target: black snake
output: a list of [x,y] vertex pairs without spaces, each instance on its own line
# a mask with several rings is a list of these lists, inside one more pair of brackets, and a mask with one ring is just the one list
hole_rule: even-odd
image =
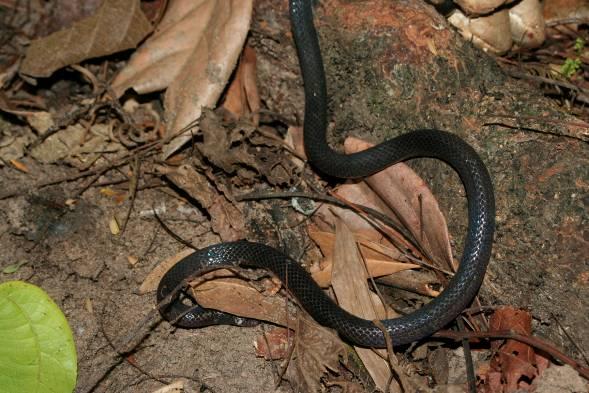
[[[406,344],[429,336],[456,318],[459,313],[469,305],[481,285],[490,256],[494,230],[494,200],[493,187],[487,169],[475,151],[457,136],[440,130],[416,130],[387,141],[368,150],[349,155],[337,153],[326,142],[327,116],[327,101],[325,75],[317,35],[313,21],[312,0],[290,0],[290,17],[304,83],[305,97],[304,138],[306,153],[312,165],[322,173],[339,178],[362,178],[379,171],[397,162],[419,157],[438,158],[454,168],[462,180],[468,201],[468,227],[462,259],[458,270],[441,295],[413,313],[399,318],[382,321],[395,345]],[[180,261],[163,276],[157,291],[157,299],[163,317],[183,327],[198,327],[216,323],[249,324],[247,320],[216,311],[183,304],[177,297],[178,289],[186,285],[188,280],[210,270],[226,267],[251,267],[268,269],[289,286],[288,290],[318,323],[332,328],[351,343],[368,347],[385,347],[384,333],[370,321],[357,318],[337,306],[312,280],[309,275],[298,263],[274,248],[262,244],[245,241],[215,244],[198,251]]]

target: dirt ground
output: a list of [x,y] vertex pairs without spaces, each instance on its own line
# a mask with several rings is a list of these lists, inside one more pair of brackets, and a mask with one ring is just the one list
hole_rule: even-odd
[[[573,137],[572,119],[525,84],[508,79],[491,59],[451,34],[445,60],[430,61],[430,52],[390,46],[389,41],[371,36],[370,27],[341,23],[341,13],[326,11],[321,15],[320,30],[328,78],[334,144],[351,134],[378,141],[415,127],[431,127],[455,130],[481,154],[493,177],[497,201],[497,230],[492,260],[481,294],[484,305],[512,305],[529,309],[534,315],[534,333],[555,343],[572,357],[581,358],[589,349],[589,148],[586,141]],[[122,194],[128,190],[128,184],[115,184],[122,176],[115,169],[89,182],[89,178],[74,179],[79,170],[63,165],[42,165],[27,156],[28,174],[7,165],[0,169],[0,270],[15,263],[23,264],[14,274],[0,274],[0,281],[25,280],[43,287],[63,310],[73,331],[79,358],[79,391],[85,391],[108,364],[110,369],[93,392],[151,392],[163,385],[144,373],[167,379],[191,378],[189,392],[290,392],[289,385],[276,388],[277,364],[255,356],[253,343],[263,330],[263,325],[253,328],[218,326],[195,330],[174,329],[166,322],[157,325],[132,354],[115,361],[112,343],[135,327],[155,306],[155,294],[139,294],[139,286],[156,265],[185,248],[167,234],[150,212],[155,207],[173,231],[200,247],[220,241],[203,209],[187,202],[186,195],[166,179],[138,191],[125,231],[115,237],[108,228],[114,217],[123,218],[132,202],[103,194],[98,184],[106,184]],[[285,2],[258,1],[249,42],[258,55],[258,83],[267,112],[282,114],[281,127],[301,124],[303,104],[299,67],[289,33]],[[455,250],[461,250],[461,234],[465,231],[465,201],[458,180],[451,170],[428,160],[417,160],[411,164],[431,186],[447,216]],[[291,237],[282,223],[264,234],[272,242]],[[38,188],[39,181],[69,176],[74,180]],[[276,217],[273,207],[282,212],[283,204],[266,204],[267,211],[254,214]],[[0,127],[14,127],[13,119],[0,118]],[[496,116],[505,113],[523,118],[519,121]],[[303,248],[300,244],[291,247],[295,256]],[[546,116],[560,121],[551,123],[541,121]],[[258,203],[247,208],[263,210]],[[400,62],[398,54],[407,54]],[[366,62],[367,56],[378,60]]]

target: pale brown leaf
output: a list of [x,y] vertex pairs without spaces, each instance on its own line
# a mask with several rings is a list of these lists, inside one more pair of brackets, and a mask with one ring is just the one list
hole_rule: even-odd
[[[371,258],[376,259],[386,257],[390,258],[392,260],[397,260],[401,258],[403,254],[397,249],[383,244],[373,240],[371,237],[366,236],[362,233],[354,232],[354,236],[359,244],[362,255],[366,258]],[[335,243],[335,236],[332,232],[319,230],[315,227],[311,226],[308,231],[310,237],[318,246],[324,256],[329,257],[333,255]],[[349,228],[348,221],[341,219],[346,222],[346,224]]]
[[[382,171],[363,179],[390,208],[409,231],[427,254],[441,267],[454,267],[446,221],[435,198],[425,182],[409,167],[401,162]],[[347,153],[352,153],[370,148],[371,144],[354,138],[348,138],[345,143],[345,149]]]
[[[395,259],[401,255],[397,250],[388,248],[370,240],[359,238],[358,243],[361,252],[365,262],[368,275],[372,277],[380,277],[419,267],[418,265],[401,262]],[[331,281],[333,266],[333,251],[335,248],[335,235],[331,233],[313,230],[309,230],[309,235],[319,246],[324,256],[324,258],[318,266],[314,265],[311,269],[312,277],[318,285],[325,288],[331,285]]]
[[[400,262],[382,259],[376,259],[366,258],[365,261],[367,270],[369,275],[374,278],[386,276],[410,269],[419,268],[419,265],[411,264],[404,262]],[[325,258],[325,262],[321,269],[313,272],[312,277],[317,284],[323,288],[330,287],[331,283],[334,262],[332,258]]]
[[[273,293],[262,293],[251,285],[248,281],[236,277],[235,273],[227,269],[218,269],[197,277],[190,283],[192,287],[192,294],[200,306],[210,308],[248,318],[262,320],[284,326],[294,326],[296,322],[296,315],[292,308],[287,308],[284,298]],[[195,252],[193,249],[186,249],[158,264],[147,276],[138,290],[142,294],[155,291],[161,279],[168,270],[181,260]]]
[[95,14],[76,23],[71,27],[40,39],[34,40],[28,49],[20,70],[20,73],[35,77],[48,77],[56,70],[68,65],[75,64],[88,59],[107,55],[133,48],[151,32],[152,27],[141,10],[139,0],[105,0]]
[[[389,247],[394,247],[389,238],[395,239],[395,243],[403,245],[404,249],[412,251],[416,255],[420,255],[417,249],[407,240],[405,236],[394,229],[387,226],[382,227],[386,232],[389,237],[386,237],[368,221],[356,211],[352,209],[346,209],[325,204],[320,207],[317,212],[315,221],[319,227],[324,230],[333,227],[335,220],[335,215],[341,217],[355,234],[361,234],[365,237],[381,243]],[[364,182],[357,182],[344,184],[336,188],[335,193],[337,197],[349,203],[353,203],[365,206],[373,209],[387,216],[399,227],[404,227],[389,206]]]
[[[168,135],[172,135],[199,118],[203,107],[214,107],[223,91],[239,57],[248,31],[252,12],[252,0],[175,0],[170,3],[168,10],[152,37],[135,53],[129,63],[113,81],[113,89],[117,96],[122,95],[129,87],[141,94],[167,89],[164,101],[168,126]],[[191,133],[186,133],[174,140],[165,148],[164,157],[168,157],[190,138]]]
[[[336,239],[334,255],[335,263],[333,267],[332,286],[340,307],[357,316],[369,320],[389,318],[396,314],[391,310],[386,308],[378,296],[369,290],[368,277],[355,241],[353,234],[342,220],[336,219]],[[377,386],[384,391],[387,386],[390,375],[390,370],[386,361],[370,349],[355,347],[356,351]],[[386,350],[381,353],[386,356]]]

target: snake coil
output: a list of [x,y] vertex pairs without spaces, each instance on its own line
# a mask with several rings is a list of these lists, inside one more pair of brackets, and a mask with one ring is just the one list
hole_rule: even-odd
[[[462,259],[458,270],[441,295],[409,315],[382,321],[395,346],[406,344],[429,336],[456,318],[459,313],[467,307],[480,288],[491,253],[495,213],[493,187],[487,169],[475,151],[459,137],[444,131],[428,129],[412,131],[361,152],[348,155],[335,152],[326,142],[327,116],[327,95],[323,63],[313,19],[311,0],[290,0],[290,17],[304,84],[305,97],[304,142],[309,161],[322,173],[339,178],[359,178],[368,176],[398,162],[418,157],[436,158],[449,164],[458,174],[464,186],[468,203],[468,227]],[[221,323],[243,325],[250,324],[249,320],[216,311],[183,304],[175,293],[190,279],[211,270],[224,267],[251,267],[268,269],[284,282],[288,282],[288,290],[317,322],[334,329],[353,344],[368,347],[386,347],[383,332],[370,321],[353,316],[335,304],[314,282],[306,271],[296,262],[276,249],[262,244],[244,241],[217,244],[197,251],[179,262],[164,275],[157,290],[157,300],[164,318],[182,327],[197,327]]]

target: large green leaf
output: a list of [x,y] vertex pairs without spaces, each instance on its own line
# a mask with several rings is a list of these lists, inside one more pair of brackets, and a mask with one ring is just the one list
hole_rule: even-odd
[[21,281],[13,281],[0,284],[0,393],[71,393],[75,387],[77,370],[76,351],[71,331],[65,317],[59,308],[41,288]]

